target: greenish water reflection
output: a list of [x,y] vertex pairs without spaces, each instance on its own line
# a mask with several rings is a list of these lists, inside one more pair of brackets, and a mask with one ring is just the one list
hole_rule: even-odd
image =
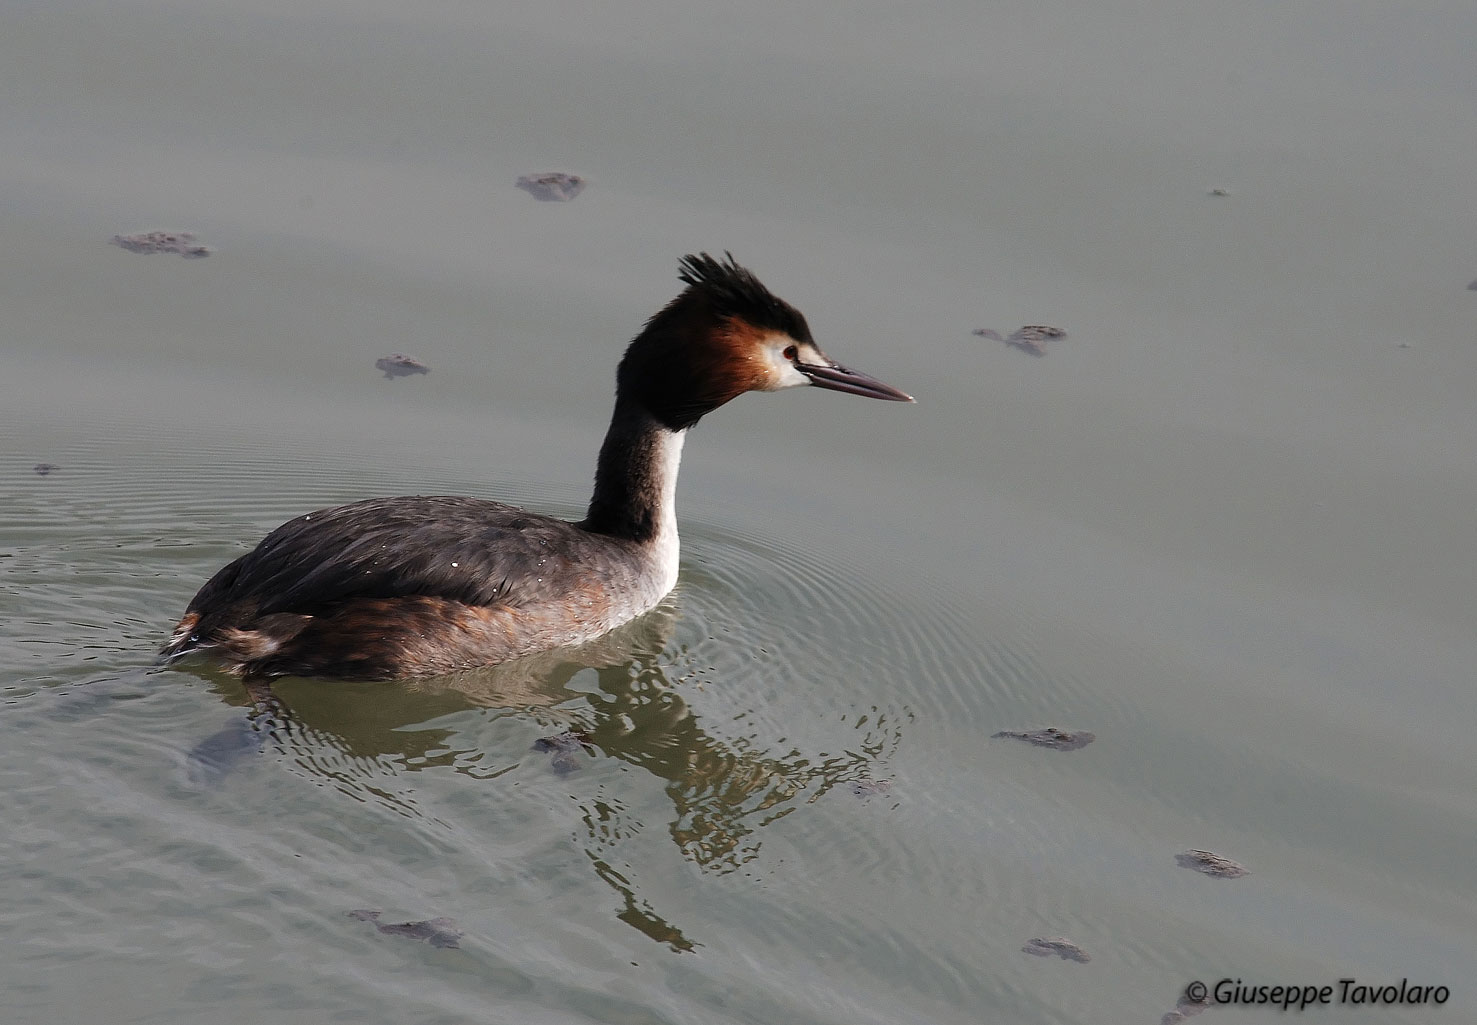
[[[276,748],[308,772],[407,814],[417,813],[402,797],[373,781],[378,776],[448,768],[484,781],[496,780],[532,757],[529,750],[489,749],[467,742],[475,737],[458,716],[469,711],[486,711],[535,724],[541,734],[574,733],[593,756],[614,759],[660,779],[672,813],[665,827],[684,858],[708,873],[734,873],[760,856],[764,827],[840,786],[866,781],[899,745],[910,715],[872,709],[855,717],[856,742],[839,751],[774,750],[757,725],[746,733],[740,712],[721,734],[708,729],[671,676],[671,642],[678,610],[670,601],[654,612],[586,646],[529,657],[518,662],[428,680],[369,683],[288,679],[251,687],[202,663],[191,667],[226,703],[247,708],[247,716],[198,743],[189,756],[195,781],[221,786],[249,755]],[[675,951],[689,951],[702,944],[668,919],[609,858],[609,850],[645,829],[618,797],[599,793],[579,798],[586,854],[597,877],[621,896],[616,918]],[[569,689],[581,673],[594,673],[595,689],[584,693]]]

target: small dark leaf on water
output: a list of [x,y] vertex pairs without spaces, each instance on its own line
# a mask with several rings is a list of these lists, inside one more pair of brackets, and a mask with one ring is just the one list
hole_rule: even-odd
[[566,775],[582,768],[582,760],[589,746],[584,733],[575,731],[566,732],[538,739],[533,745],[534,750],[551,754],[551,765],[559,775]]
[[1199,850],[1192,850],[1175,856],[1179,865],[1216,878],[1237,878],[1247,875],[1249,870],[1235,861],[1207,851]]
[[131,235],[114,235],[110,242],[132,252],[149,254],[158,253],[174,253],[186,258],[202,258],[208,256],[213,251],[208,247],[199,243],[194,233],[185,232],[153,231]]
[[416,374],[427,374],[430,368],[416,358],[397,353],[376,360],[376,368],[384,372],[385,378],[390,379],[400,376],[408,376]]
[[1045,342],[1065,338],[1067,333],[1062,329],[1046,325],[1027,325],[1015,331],[1007,337],[1002,337],[997,331],[987,328],[975,329],[972,333],[977,336],[999,341],[1038,357],[1046,355]]
[[1080,963],[1088,963],[1090,959],[1089,955],[1073,942],[1062,937],[1050,937],[1048,938],[1033,938],[1023,947],[1022,951],[1036,956],[1047,957],[1054,954],[1065,960],[1071,960]]
[[997,738],[1005,737],[1023,740],[1035,745],[1063,751],[1074,750],[1084,747],[1095,740],[1095,734],[1085,730],[1067,731],[1052,727],[1051,728],[1023,731],[1002,731],[992,735]]
[[348,911],[348,916],[358,920],[371,922],[381,934],[405,936],[409,938],[428,941],[431,945],[440,948],[459,948],[459,940],[464,934],[449,917],[401,923],[383,923],[379,921],[382,912],[366,909]]
[[586,186],[586,180],[577,175],[560,172],[547,172],[547,173],[523,175],[517,179],[517,186],[542,201],[560,202],[574,199]]

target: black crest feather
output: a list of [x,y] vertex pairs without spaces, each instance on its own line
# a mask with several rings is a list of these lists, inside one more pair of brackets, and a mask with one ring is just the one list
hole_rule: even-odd
[[680,262],[679,279],[689,286],[689,293],[697,293],[708,299],[721,316],[741,318],[757,327],[770,328],[788,333],[798,340],[810,340],[808,326],[802,314],[788,303],[776,296],[750,271],[737,263],[730,252],[725,251],[722,261],[705,252],[684,256]]

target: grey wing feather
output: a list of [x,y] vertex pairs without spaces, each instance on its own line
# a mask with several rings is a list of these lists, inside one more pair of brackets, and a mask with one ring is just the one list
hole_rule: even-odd
[[189,606],[191,611],[209,612],[211,605],[250,603],[260,615],[284,612],[311,614],[349,600],[414,595],[439,596],[472,605],[515,604],[538,596],[551,564],[578,560],[591,538],[571,524],[499,503],[465,498],[420,497],[373,500],[322,510],[299,517],[274,530],[252,551],[224,568],[203,587]]

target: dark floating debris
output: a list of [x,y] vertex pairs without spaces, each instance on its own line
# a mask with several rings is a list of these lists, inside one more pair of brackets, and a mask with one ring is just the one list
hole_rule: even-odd
[[188,232],[175,232],[154,231],[133,235],[114,235],[110,242],[132,252],[149,254],[158,253],[175,253],[184,258],[204,258],[211,254],[212,250],[203,244],[199,244],[195,235]]
[[397,353],[378,359],[375,364],[376,368],[383,371],[386,379],[417,374],[428,374],[430,368],[420,361],[412,357]]
[[1095,740],[1095,734],[1085,730],[1067,731],[1052,727],[1044,729],[1023,731],[1002,731],[992,735],[996,738],[1007,737],[1026,741],[1034,745],[1064,751],[1074,750],[1084,747]]
[[575,731],[567,731],[563,733],[538,739],[533,745],[533,750],[551,754],[551,764],[554,770],[561,775],[566,775],[582,768],[581,755],[588,752],[587,734]]
[[1473,280],[1467,287],[1468,290],[1477,291],[1477,280]]
[[457,926],[453,919],[443,917],[434,919],[394,924],[380,923],[381,911],[360,909],[348,912],[348,917],[371,922],[380,933],[404,936],[415,939],[428,941],[435,948],[458,948],[460,938],[465,934]]
[[1085,964],[1090,961],[1090,956],[1076,944],[1062,937],[1051,937],[1047,938],[1034,938],[1021,948],[1023,952],[1041,957],[1058,956],[1063,959]]
[[888,779],[875,779],[867,778],[851,782],[851,791],[856,797],[864,798],[889,793],[892,788],[892,781]]
[[975,329],[972,333],[977,336],[999,341],[1038,357],[1046,355],[1044,345],[1046,341],[1065,338],[1067,334],[1064,329],[1043,325],[1028,325],[1017,330],[1007,337],[1002,337],[997,331],[987,328]]
[[46,476],[61,469],[58,465],[45,462],[35,464],[33,470],[37,475]]
[[569,201],[575,198],[586,186],[586,180],[578,175],[555,172],[525,175],[518,177],[517,186],[542,201],[558,202]]
[[1231,195],[1230,190],[1222,187],[1217,187],[1209,190],[1208,195],[1214,197],[1226,197]]
[[1249,874],[1249,870],[1238,863],[1222,856],[1204,850],[1192,850],[1175,856],[1178,864],[1182,867],[1188,868],[1216,878],[1238,878]]

